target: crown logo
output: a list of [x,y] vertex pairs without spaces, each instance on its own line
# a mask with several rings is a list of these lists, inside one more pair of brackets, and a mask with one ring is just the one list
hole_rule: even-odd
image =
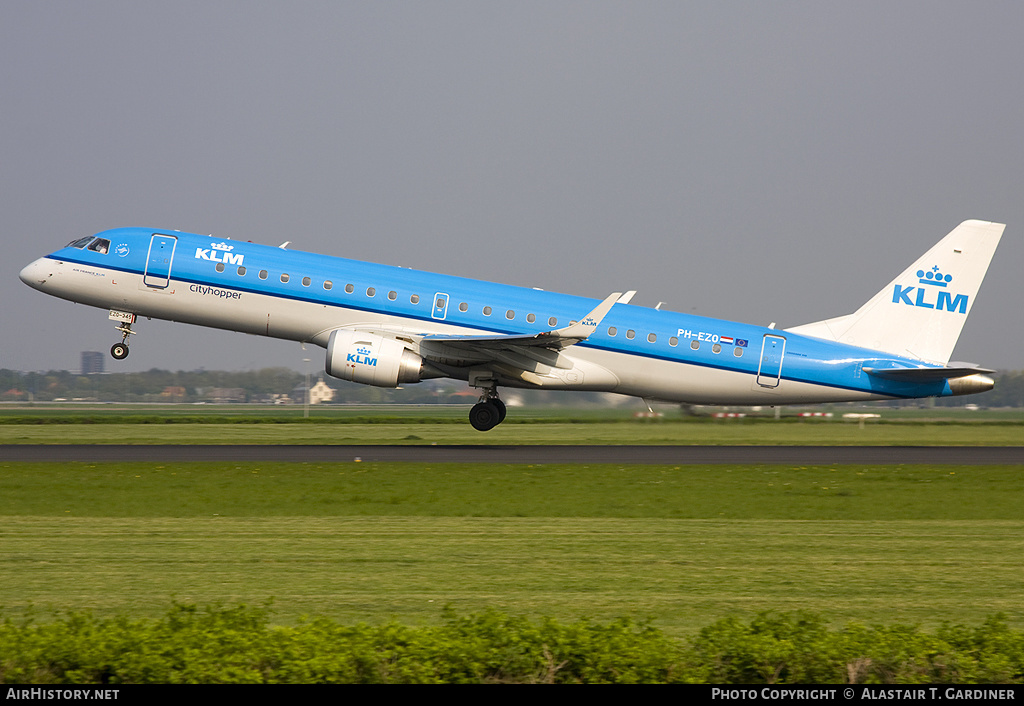
[[933,286],[944,287],[952,280],[952,275],[948,274],[943,275],[940,271],[940,269],[937,265],[927,271],[918,270],[917,275],[920,283]]
[[371,348],[363,347],[359,347],[361,348],[357,348],[357,354],[362,355],[370,355],[372,351],[372,349]]
[[212,249],[216,250],[229,252],[233,250],[233,246],[227,244],[222,242],[223,243],[214,243],[211,245]]

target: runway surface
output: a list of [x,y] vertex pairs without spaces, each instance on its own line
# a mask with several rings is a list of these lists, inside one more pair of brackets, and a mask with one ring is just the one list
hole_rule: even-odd
[[431,446],[251,445],[0,445],[0,461],[69,462],[192,462],[196,461],[279,462],[395,462],[533,463],[708,464],[786,464],[809,465],[848,464],[949,464],[957,465],[1024,464],[1024,447],[943,447],[803,446],[609,446],[599,445],[489,446]]

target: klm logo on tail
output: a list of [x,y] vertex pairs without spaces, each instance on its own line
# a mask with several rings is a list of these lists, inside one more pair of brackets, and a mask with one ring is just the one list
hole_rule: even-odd
[[963,314],[967,314],[968,294],[953,294],[946,289],[952,281],[952,275],[941,273],[938,266],[933,266],[930,271],[918,270],[917,275],[919,284],[924,286],[904,286],[896,284],[894,288],[892,303],[908,305],[923,308],[941,310]]

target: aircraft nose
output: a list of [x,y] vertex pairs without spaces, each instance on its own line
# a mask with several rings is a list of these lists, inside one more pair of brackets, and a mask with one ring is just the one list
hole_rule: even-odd
[[47,264],[47,258],[41,258],[34,261],[22,269],[19,274],[19,278],[26,284],[40,290],[52,275],[52,271]]

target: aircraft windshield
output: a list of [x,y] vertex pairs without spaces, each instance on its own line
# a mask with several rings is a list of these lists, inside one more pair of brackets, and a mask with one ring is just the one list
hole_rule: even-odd
[[89,245],[88,249],[105,255],[109,249],[110,241],[102,238],[96,238],[96,240]]
[[85,236],[87,237],[80,238],[69,243],[68,243],[66,247],[72,247],[80,249],[83,248],[94,239],[94,236]]

